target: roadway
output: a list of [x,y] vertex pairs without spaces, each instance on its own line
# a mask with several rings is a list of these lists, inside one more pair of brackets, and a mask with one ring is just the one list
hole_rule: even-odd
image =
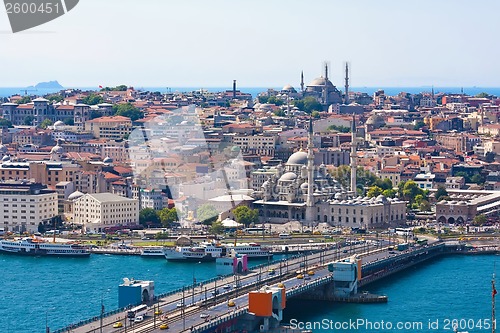
[[[69,330],[74,333],[101,332],[105,333],[138,332],[146,333],[153,332],[160,332],[159,327],[160,323],[168,323],[170,332],[180,332],[207,323],[207,318],[201,318],[200,314],[209,314],[208,321],[220,319],[221,315],[230,315],[234,311],[235,316],[238,312],[244,311],[248,305],[248,291],[257,290],[264,285],[271,285],[280,282],[284,282],[288,292],[295,289],[301,285],[310,284],[323,278],[329,274],[325,264],[332,261],[346,258],[375,248],[377,246],[366,244],[349,245],[339,249],[335,248],[318,253],[291,257],[265,267],[258,268],[248,274],[225,277],[215,281],[186,288],[184,292],[177,293],[161,299],[159,305],[163,315],[154,315],[155,310],[151,307],[143,322],[135,323],[128,321],[125,312],[120,313],[103,318],[102,329],[99,320],[83,326]],[[304,275],[307,279],[297,279],[295,274],[298,270],[303,271],[313,270],[317,273],[311,277]],[[112,325],[117,322],[121,322],[125,326],[121,328],[113,328]],[[235,307],[228,307],[227,301],[232,299],[235,303]],[[269,270],[274,269],[274,274]],[[380,258],[384,257],[381,253]]]

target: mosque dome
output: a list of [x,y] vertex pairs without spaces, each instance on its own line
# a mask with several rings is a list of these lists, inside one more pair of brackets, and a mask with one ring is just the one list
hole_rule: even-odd
[[296,93],[296,89],[292,86],[290,84],[286,84],[288,85],[285,85],[282,89],[283,92],[287,92]]
[[53,126],[56,127],[64,126],[67,125],[63,122],[59,120],[55,122]]
[[383,117],[377,114],[373,114],[367,119],[366,124],[367,125],[371,125],[378,128],[383,126],[385,125],[385,121]]
[[72,201],[77,199],[83,196],[85,194],[79,191],[76,191],[74,192],[68,196],[68,200]]
[[295,173],[291,172],[286,172],[288,173],[284,173],[279,179],[279,181],[292,181],[296,179],[297,177],[297,175]]
[[3,155],[2,161],[5,162],[10,161],[10,156],[6,155],[4,157]]
[[109,157],[107,157],[102,161],[105,163],[113,163],[113,159],[108,156]]
[[300,185],[300,189],[304,192],[307,192],[308,188],[308,184],[309,183],[305,182]]
[[316,78],[309,83],[308,86],[312,87],[325,86],[325,85],[333,87],[333,83],[328,79],[324,78],[326,77],[320,76],[322,77]]
[[289,165],[306,165],[307,163],[307,153],[305,152],[300,151],[292,154],[289,158],[286,164]]

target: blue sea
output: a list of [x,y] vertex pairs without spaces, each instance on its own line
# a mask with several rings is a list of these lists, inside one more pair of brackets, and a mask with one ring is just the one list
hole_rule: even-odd
[[[161,259],[147,259],[135,256],[93,255],[89,258],[52,258],[44,257],[34,258],[0,254],[1,275],[0,280],[0,333],[21,333],[44,332],[46,323],[53,330],[100,314],[101,297],[107,312],[118,307],[118,286],[124,277],[140,279],[154,280],[156,294],[163,293],[191,284],[193,276],[199,281],[215,276],[215,263],[194,264],[174,263]],[[285,321],[290,322],[294,319],[304,322],[316,322],[326,320],[342,322],[352,319],[361,319],[373,322],[423,322],[424,330],[408,330],[408,332],[446,332],[446,319],[466,319],[469,326],[474,321],[474,329],[466,329],[470,332],[487,332],[488,330],[478,328],[478,323],[491,317],[491,279],[494,263],[500,256],[465,256],[455,255],[441,258],[425,263],[370,286],[366,289],[371,292],[388,295],[388,304],[343,304],[320,302],[289,301],[285,313]],[[427,329],[429,323],[438,320],[439,330]],[[350,331],[367,332],[382,332],[361,327]],[[333,332],[339,330],[321,329],[313,332]],[[402,331],[392,329],[385,332]]]
[[[401,92],[411,93],[430,92],[432,88],[431,86],[421,86],[419,87],[350,87],[351,91],[368,93],[370,96],[376,91],[380,89],[384,90],[387,95],[394,96]],[[434,92],[437,93],[441,92],[446,93],[459,93],[463,90],[464,94],[475,95],[484,92],[496,96],[500,96],[500,87],[434,87]],[[229,86],[227,87],[134,87],[138,90],[168,92],[188,92],[203,89],[212,92],[218,92],[233,89]],[[24,95],[25,93],[39,96],[60,91],[60,89],[49,89],[27,90],[27,88],[17,87],[0,87],[0,98],[7,97],[17,94]],[[259,93],[272,89],[279,90],[283,87],[237,87],[243,92],[250,93],[255,97]],[[66,87],[69,88],[76,88],[84,90],[98,90],[98,87]],[[296,89],[299,89],[298,84]],[[338,88],[343,90],[343,87]]]

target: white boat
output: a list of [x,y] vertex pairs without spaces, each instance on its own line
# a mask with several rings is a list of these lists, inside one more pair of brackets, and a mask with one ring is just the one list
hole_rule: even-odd
[[144,257],[159,257],[163,258],[164,256],[164,247],[160,246],[151,246],[147,247],[144,247],[141,252],[141,256]]
[[224,255],[225,249],[212,243],[204,242],[199,245],[195,246],[178,246],[174,248],[166,248],[164,251],[165,258],[170,261],[215,261],[215,259]]
[[241,255],[246,254],[249,259],[254,258],[267,258],[272,256],[270,248],[264,247],[257,243],[238,243],[235,245],[226,245],[227,253],[230,254],[237,254]]
[[0,240],[0,252],[32,256],[72,256],[76,257],[89,256],[90,252],[86,246],[72,242],[62,243],[48,242],[43,239],[26,237],[21,239],[6,239]]

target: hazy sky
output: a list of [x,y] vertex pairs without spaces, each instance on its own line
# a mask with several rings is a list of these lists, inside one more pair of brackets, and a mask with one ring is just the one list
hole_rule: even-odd
[[322,65],[325,60],[330,63],[332,82],[343,87],[343,67],[346,60],[352,67],[351,86],[500,86],[499,0],[283,0],[81,0],[77,7],[62,17],[26,32],[11,34],[6,11],[0,11],[0,86],[25,86],[39,82],[57,79],[64,87],[126,84],[136,86],[187,87],[231,86],[233,79],[237,79],[240,86],[282,86],[288,83],[299,86],[300,71],[304,70],[306,83],[322,74]]

